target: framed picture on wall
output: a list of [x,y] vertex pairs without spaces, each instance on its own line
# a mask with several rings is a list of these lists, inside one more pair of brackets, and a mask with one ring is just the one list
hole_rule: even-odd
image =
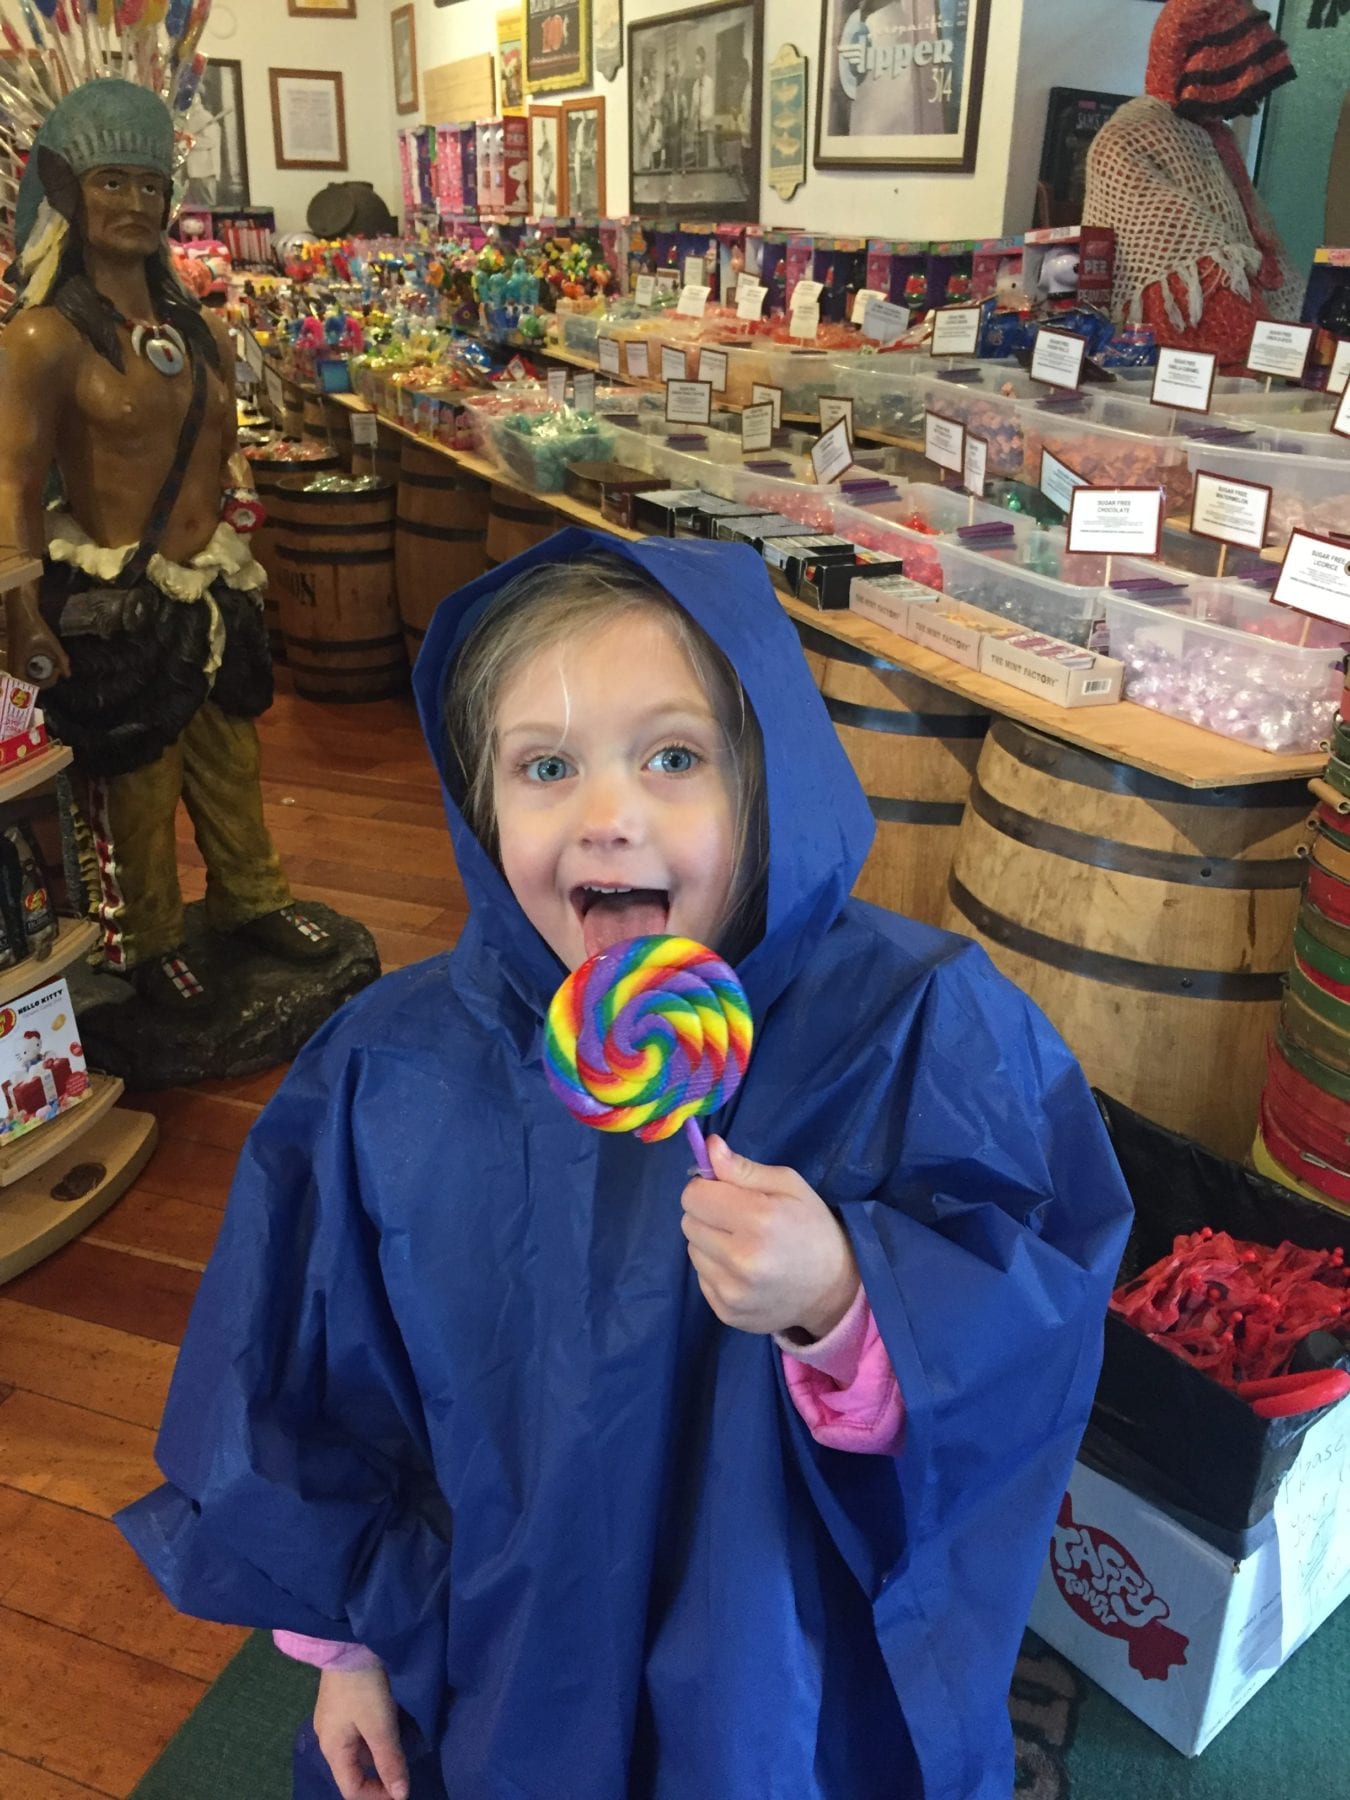
[[728,221],[758,219],[759,193],[763,8],[760,0],[726,0],[721,4],[688,9],[628,25],[629,122],[631,211],[641,217],[700,214]]
[[290,16],[321,18],[356,18],[356,0],[287,0],[287,11]]
[[606,180],[605,100],[601,97],[593,96],[562,103],[561,112],[561,129],[566,171],[565,183],[566,213],[573,218],[591,221],[604,216],[606,209]]
[[518,9],[511,12],[498,14],[496,18],[497,68],[500,108],[503,114],[524,114],[523,13]]
[[348,168],[343,95],[343,78],[341,72],[288,69],[269,69],[275,160],[278,169],[344,171]]
[[224,209],[247,207],[250,202],[242,88],[242,67],[240,61],[212,58],[207,64],[183,125],[192,140],[184,170],[184,204]]
[[530,0],[526,7],[524,47],[524,86],[526,93],[553,92],[589,87],[592,80],[591,29],[591,0]]
[[561,152],[560,108],[551,106],[531,107],[528,115],[530,138],[530,217],[549,219],[566,216],[565,193],[565,160]]
[[396,112],[401,115],[417,112],[418,108],[418,76],[415,29],[415,6],[410,3],[394,9],[390,14]]
[[[905,0],[822,0],[814,165],[819,168],[879,168],[970,172],[975,170],[990,0],[939,0],[921,10]],[[920,10],[929,24],[916,23]]]

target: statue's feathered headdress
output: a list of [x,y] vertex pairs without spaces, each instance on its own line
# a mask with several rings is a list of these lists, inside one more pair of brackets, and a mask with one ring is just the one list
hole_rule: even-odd
[[192,146],[183,124],[208,62],[197,49],[210,12],[211,0],[19,0],[24,31],[14,25],[9,0],[0,0],[0,34],[9,53],[0,62],[0,251],[15,258],[7,278],[20,287],[23,305],[40,303],[49,293],[61,260],[78,191],[78,177],[93,168],[111,165],[154,168],[171,180]]

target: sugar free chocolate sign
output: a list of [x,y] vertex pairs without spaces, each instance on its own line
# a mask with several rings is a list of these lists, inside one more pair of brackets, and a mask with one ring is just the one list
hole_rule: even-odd
[[1157,1594],[1127,1549],[1103,1530],[1073,1521],[1069,1495],[1062,1500],[1052,1544],[1052,1571],[1061,1595],[1079,1617],[1105,1634],[1126,1642],[1130,1664],[1145,1679],[1166,1680],[1172,1667],[1184,1665],[1188,1639],[1163,1623],[1170,1613],[1169,1605]]

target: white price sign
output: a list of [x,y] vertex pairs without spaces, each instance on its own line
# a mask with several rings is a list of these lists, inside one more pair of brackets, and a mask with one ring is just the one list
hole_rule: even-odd
[[869,304],[875,302],[885,302],[886,296],[882,291],[862,287],[855,296],[850,313],[850,322],[859,325],[863,323]]
[[546,375],[547,391],[550,404],[561,406],[565,404],[566,396],[567,373],[565,369],[549,369]]
[[925,456],[940,467],[962,475],[964,469],[966,429],[961,423],[928,410],[925,415]]
[[725,392],[727,383],[728,355],[725,351],[702,349],[699,354],[697,373],[698,380],[708,382],[715,393]]
[[851,443],[854,426],[854,403],[852,398],[821,394],[818,398],[818,420],[822,434],[842,419],[845,423]]
[[661,379],[667,382],[674,380],[683,380],[688,372],[685,352],[677,347],[663,345],[661,351]]
[[1084,478],[1047,450],[1042,450],[1039,484],[1041,492],[1063,511],[1067,513],[1072,503],[1072,495],[1075,488],[1086,484]]
[[898,341],[909,328],[910,314],[908,308],[880,299],[869,301],[864,313],[862,324],[862,336],[885,347]]
[[591,414],[595,413],[596,389],[596,377],[594,373],[578,373],[575,377],[573,385],[573,404],[576,412]]
[[813,279],[801,279],[795,283],[792,291],[791,306],[809,305],[818,303],[823,289],[823,283]]
[[742,453],[751,454],[771,449],[774,427],[774,408],[770,402],[765,401],[744,408],[740,415]]
[[354,446],[373,447],[378,443],[378,424],[376,415],[370,412],[354,412],[351,421],[351,433]]
[[1196,535],[1224,543],[1259,551],[1264,547],[1267,521],[1273,490],[1267,485],[1243,482],[1224,475],[1197,470],[1194,479],[1193,501],[1190,529]]
[[677,310],[683,315],[700,317],[704,315],[711,288],[705,285],[686,283],[681,292]]
[[1044,326],[1038,330],[1034,344],[1030,372],[1033,379],[1052,386],[1076,390],[1080,384],[1082,367],[1087,347],[1087,340],[1079,334]]
[[737,317],[742,320],[751,321],[759,319],[762,315],[768,291],[760,284],[743,277],[736,290]]
[[1327,391],[1333,395],[1343,393],[1350,382],[1350,338],[1337,343],[1328,377]]
[[644,340],[629,340],[626,345],[627,372],[630,378],[637,380],[646,380],[649,375],[649,344]]
[[1350,624],[1350,544],[1295,528],[1292,532],[1272,598],[1275,602],[1341,624]]
[[825,485],[838,479],[852,464],[853,458],[846,420],[841,418],[827,431],[823,433],[812,447],[811,458],[817,484]]
[[1177,410],[1206,413],[1210,410],[1217,369],[1217,354],[1172,348],[1160,348],[1150,397],[1153,403]]
[[703,256],[691,254],[684,258],[682,279],[686,288],[703,285],[706,272],[706,266]]
[[988,442],[968,432],[965,441],[963,472],[963,485],[976,497],[983,497],[986,490]]
[[751,398],[753,403],[767,402],[773,406],[773,424],[775,429],[780,428],[782,421],[782,389],[772,385],[754,383],[751,389]]
[[656,293],[656,279],[654,275],[648,274],[637,277],[634,296],[636,304],[643,307],[649,307],[654,304]]
[[597,347],[597,355],[600,371],[618,376],[621,372],[620,347],[618,340],[608,337],[599,337]]
[[818,332],[820,321],[820,309],[818,304],[813,302],[805,305],[794,305],[790,316],[789,331],[790,337],[805,340],[814,341]]
[[933,356],[959,355],[974,355],[978,348],[981,312],[981,307],[963,306],[937,309],[932,316],[932,336],[929,349]]
[[1302,380],[1313,338],[1313,326],[1274,320],[1261,320],[1254,327],[1247,358],[1247,368],[1254,373]]
[[1130,555],[1155,558],[1160,552],[1163,494],[1159,488],[1106,488],[1081,485],[1072,491],[1068,524],[1068,548],[1070,552]]
[[712,398],[712,384],[704,381],[672,380],[666,382],[666,419],[671,422],[705,425],[710,421]]

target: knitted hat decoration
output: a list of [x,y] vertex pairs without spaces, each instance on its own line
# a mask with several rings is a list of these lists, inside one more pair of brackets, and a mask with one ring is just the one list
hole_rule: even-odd
[[1167,0],[1151,35],[1145,92],[1172,107],[1178,114],[1201,123],[1251,114],[1274,88],[1296,77],[1284,42],[1271,27],[1269,13],[1257,10],[1250,0]]

